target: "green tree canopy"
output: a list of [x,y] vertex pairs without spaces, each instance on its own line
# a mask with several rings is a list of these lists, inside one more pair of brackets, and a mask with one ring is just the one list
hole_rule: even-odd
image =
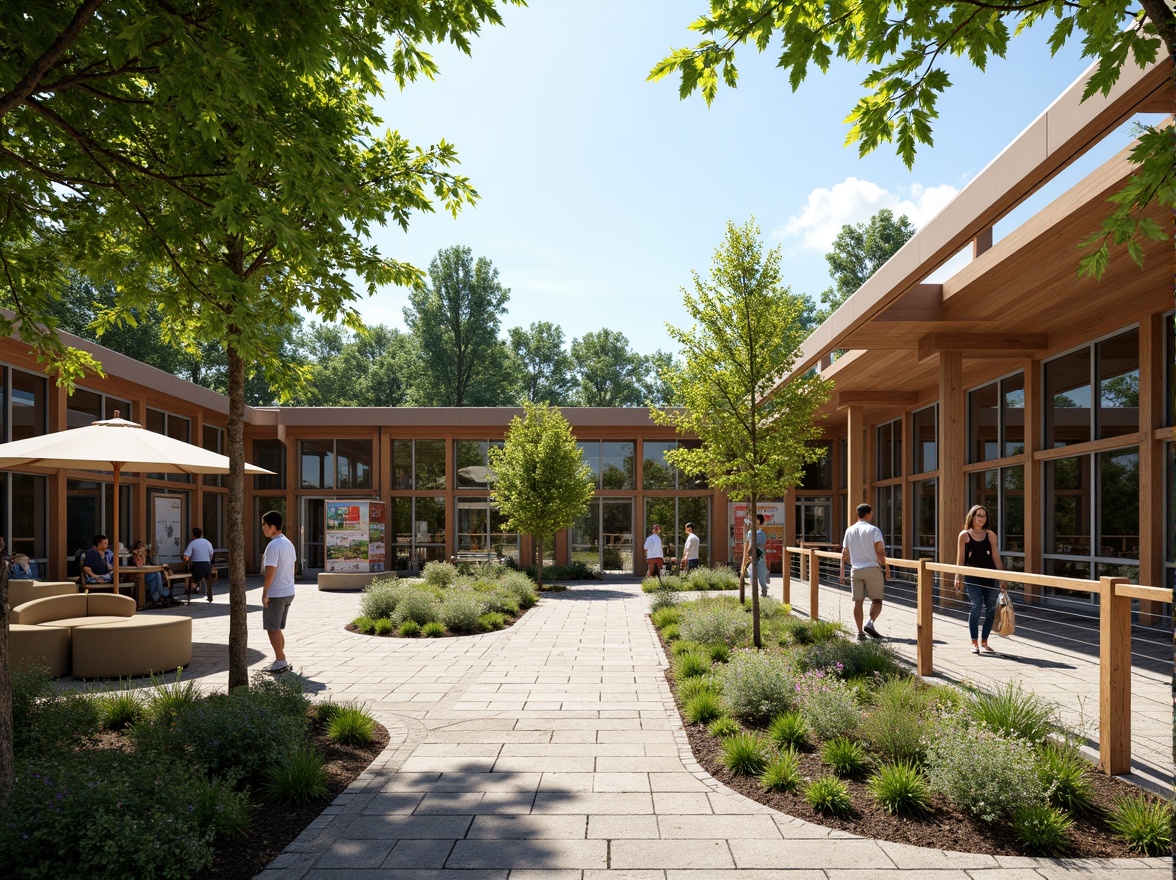
[[573,340],[571,347],[571,355],[578,377],[579,386],[574,396],[575,405],[587,407],[626,407],[641,406],[645,402],[648,360],[631,348],[629,341],[623,333],[605,328],[599,331],[586,333],[582,338]]
[[532,402],[543,403],[559,406],[569,404],[573,382],[573,361],[564,347],[564,334],[559,326],[549,322],[532,322],[529,328],[516,327],[509,330],[510,346],[519,365],[523,398]]
[[916,228],[905,214],[896,218],[890,209],[881,209],[865,223],[843,225],[834,241],[832,249],[825,257],[834,283],[834,296],[828,299],[823,296],[822,301],[831,313],[855,292],[915,234]]
[[[758,500],[781,497],[801,481],[804,465],[819,459],[822,449],[808,443],[821,435],[813,414],[829,397],[830,383],[813,374],[780,385],[795,363],[807,332],[803,324],[804,298],[793,294],[780,277],[780,249],[764,251],[754,218],[741,227],[729,222],[723,242],[715,251],[708,279],[694,273],[694,291],[683,290],[683,302],[692,324],[684,329],[667,325],[670,336],[682,346],[682,368],[662,374],[682,404],[680,409],[652,410],[654,421],[672,426],[682,435],[702,440],[699,446],[682,446],[666,453],[667,461],[688,475],[702,475],[733,499],[749,501],[749,517],[754,521]],[[753,571],[754,643],[759,646],[758,592]]]
[[541,587],[544,552],[544,537],[573,524],[585,511],[594,494],[594,480],[566,420],[558,410],[547,405],[524,402],[524,416],[511,419],[503,446],[489,448],[489,466],[494,475],[492,498],[506,521],[504,527],[534,536],[537,545],[538,581]]
[[290,401],[294,406],[401,406],[407,403],[417,362],[415,339],[409,334],[379,324],[355,333],[336,325],[315,325],[309,333],[315,355],[309,366],[309,377],[305,385]]
[[509,404],[514,396],[515,381],[514,366],[507,346],[499,337],[502,315],[510,292],[499,283],[497,270],[487,257],[479,257],[475,262],[470,247],[455,246],[440,250],[429,267],[429,285],[417,285],[410,295],[410,305],[404,309],[405,320],[416,341],[420,366],[413,388],[413,403],[423,406],[499,406]]
[[[952,83],[944,64],[949,57],[964,57],[982,72],[993,58],[1003,58],[1012,38],[1037,25],[1053,22],[1049,42],[1052,55],[1073,38],[1082,40],[1082,54],[1097,63],[1083,95],[1109,94],[1126,64],[1153,64],[1162,46],[1169,57],[1176,58],[1176,13],[1170,0],[890,0],[709,0],[709,10],[689,27],[704,38],[694,47],[677,49],[653,67],[651,81],[678,73],[682,99],[699,90],[709,105],[721,84],[737,86],[736,50],[749,43],[762,53],[779,39],[778,66],[787,72],[792,90],[798,89],[812,66],[826,73],[834,57],[870,67],[862,86],[867,90],[850,113],[847,143],[857,143],[863,156],[884,142],[892,142],[908,167],[912,166],[918,144],[930,145],[940,97]],[[1165,239],[1163,230],[1141,212],[1154,201],[1166,206],[1176,205],[1176,135],[1171,128],[1146,126],[1131,159],[1139,170],[1114,200],[1114,210],[1085,244],[1097,246],[1081,262],[1081,272],[1098,276],[1106,265],[1110,244],[1124,245],[1135,262],[1142,261],[1142,239]]]

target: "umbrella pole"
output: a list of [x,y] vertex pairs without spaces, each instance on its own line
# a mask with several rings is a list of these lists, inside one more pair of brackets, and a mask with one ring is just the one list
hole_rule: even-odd
[[120,497],[119,497],[121,462],[113,462],[113,524],[112,528],[114,557],[113,558],[113,595],[120,595],[119,580],[119,572],[120,558],[119,549]]

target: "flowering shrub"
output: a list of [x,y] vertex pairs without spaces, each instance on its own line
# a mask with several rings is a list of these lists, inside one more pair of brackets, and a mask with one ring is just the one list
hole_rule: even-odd
[[729,662],[717,669],[716,676],[721,685],[724,701],[734,716],[748,723],[762,723],[790,709],[795,699],[794,673],[785,658],[779,655],[744,649],[733,654]]
[[854,688],[836,676],[841,670],[839,666],[834,666],[831,670],[813,669],[796,677],[794,687],[796,700],[805,719],[815,734],[822,739],[831,739],[854,732],[860,721],[860,712],[857,705]]
[[682,606],[683,612],[680,624],[680,632],[683,639],[706,644],[721,641],[730,644],[742,643],[750,626],[750,618],[737,601],[716,600],[702,600]]

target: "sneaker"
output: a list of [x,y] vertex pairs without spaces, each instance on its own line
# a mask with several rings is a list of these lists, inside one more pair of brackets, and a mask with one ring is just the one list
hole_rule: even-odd
[[266,671],[275,674],[285,672],[289,667],[288,661],[283,660],[275,660]]
[[872,623],[867,623],[864,629],[864,633],[870,637],[878,639],[882,639],[883,637],[874,627]]
[[867,635],[863,632],[859,632],[857,635],[857,639],[859,642],[863,642],[867,640]]

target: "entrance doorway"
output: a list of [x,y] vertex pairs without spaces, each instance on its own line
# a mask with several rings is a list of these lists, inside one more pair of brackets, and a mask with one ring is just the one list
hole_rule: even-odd
[[325,568],[325,499],[305,498],[301,501],[300,522],[300,558],[303,574],[320,571]]
[[630,574],[633,570],[633,499],[594,498],[586,512],[569,529],[569,538],[572,562],[580,561],[605,573],[619,573]]
[[827,497],[798,498],[796,505],[796,519],[797,533],[796,538],[797,542],[831,543],[832,499]]

